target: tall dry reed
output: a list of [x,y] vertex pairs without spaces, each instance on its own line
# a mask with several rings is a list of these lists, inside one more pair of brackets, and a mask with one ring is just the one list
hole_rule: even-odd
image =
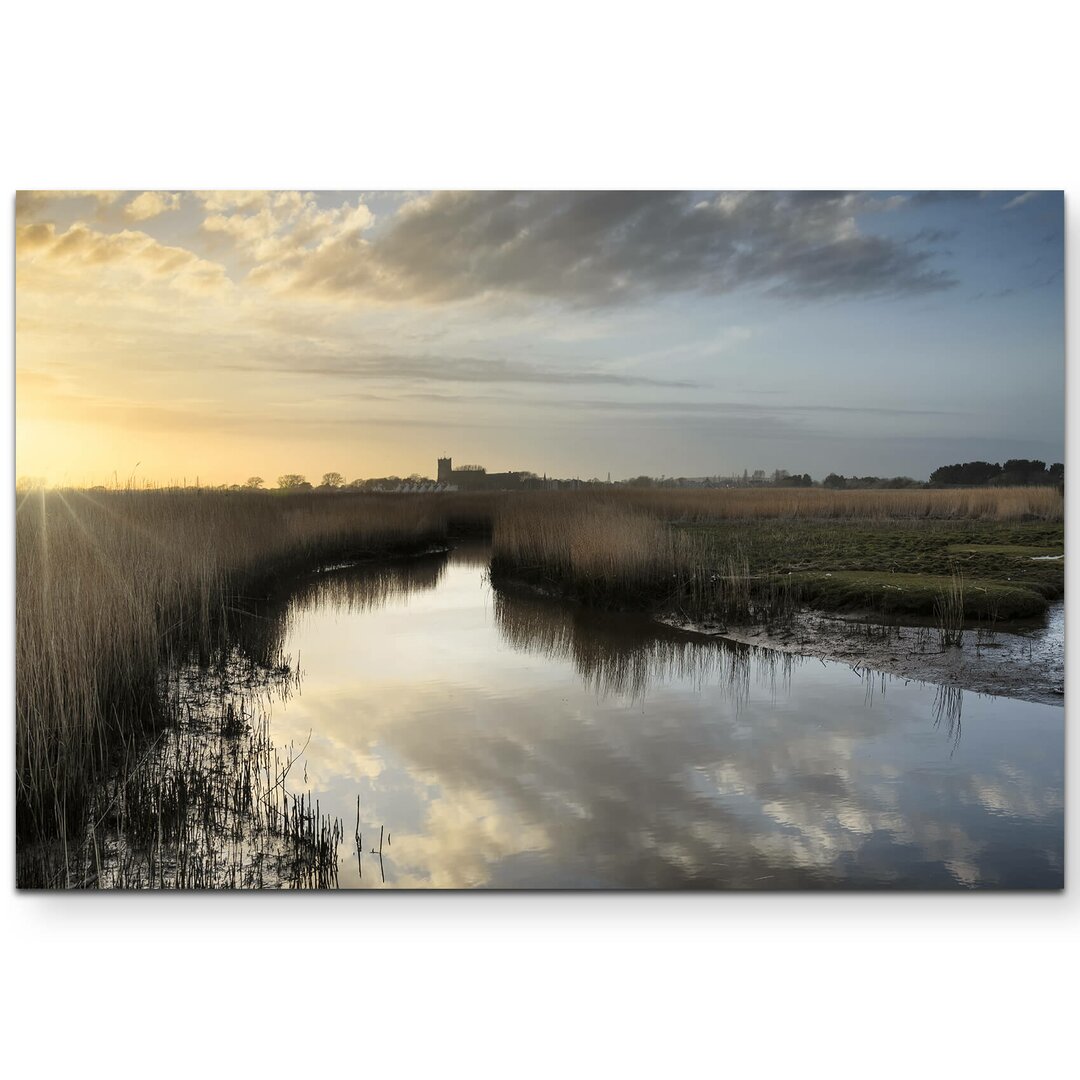
[[965,615],[963,574],[959,571],[954,571],[947,587],[941,590],[935,601],[935,613],[938,623],[940,640],[943,648],[960,647],[963,641]]
[[64,836],[78,821],[90,785],[117,744],[130,739],[155,711],[157,669],[175,650],[205,647],[220,616],[260,579],[286,568],[341,556],[373,555],[395,548],[420,546],[445,537],[450,514],[477,515],[476,501],[393,496],[199,492],[97,492],[37,490],[18,497],[16,516],[16,731],[17,821],[20,837]]
[[715,556],[707,558],[700,538],[677,532],[626,494],[600,498],[562,493],[523,496],[503,504],[497,511],[493,530],[492,573],[506,573],[595,604],[644,608],[664,607],[697,615],[707,612],[732,618],[749,614],[748,563],[737,550],[718,562]]
[[965,519],[1007,522],[1029,520],[1062,521],[1064,514],[1064,498],[1057,487],[1015,487],[1003,488],[865,490],[839,491],[812,488],[710,489],[629,489],[615,495],[627,505],[647,511],[662,519],[695,522],[765,518],[780,518],[900,520],[911,519]]

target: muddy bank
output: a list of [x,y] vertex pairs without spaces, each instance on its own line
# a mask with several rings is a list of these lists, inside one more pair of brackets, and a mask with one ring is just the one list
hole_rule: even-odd
[[666,625],[701,634],[881,671],[903,678],[958,687],[965,690],[1060,706],[1064,704],[1064,603],[1051,605],[1044,625],[993,630],[965,629],[961,646],[942,648],[935,627],[924,625],[885,625],[866,621],[864,616],[802,611],[784,628],[728,627],[664,617],[659,620]]
[[[947,685],[976,692],[1059,706],[1064,705],[1064,603],[1050,604],[1044,622],[998,624],[995,630],[974,625],[964,630],[962,644],[942,649],[936,625],[931,620],[909,615],[903,623],[866,611],[837,613],[805,609],[789,615],[782,626],[729,626],[713,620],[694,620],[679,615],[654,613],[653,620],[667,627],[706,637],[722,637],[736,642],[868,668],[915,681]],[[500,591],[640,615],[641,606],[590,605],[555,581],[492,571],[492,582]]]

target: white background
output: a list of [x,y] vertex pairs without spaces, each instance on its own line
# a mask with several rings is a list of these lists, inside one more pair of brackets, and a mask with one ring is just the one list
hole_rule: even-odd
[[[10,7],[4,23],[4,244],[12,251],[12,204],[16,188],[386,187],[1066,188],[1069,315],[1077,315],[1076,35],[1062,3],[868,3],[666,4],[600,3],[226,4],[53,3]],[[14,893],[12,725],[7,724],[0,770],[7,886],[3,895],[5,1057],[19,1075],[191,1076],[325,1074],[572,1076],[644,1075],[1054,1076],[1072,1067],[1079,932],[1076,890],[1050,895],[600,895],[80,896]],[[1076,738],[1069,738],[1068,863],[1070,878],[1076,869]],[[13,707],[11,589],[1,633],[7,719]],[[3,540],[12,573],[12,506],[7,500]],[[13,433],[3,444],[7,477],[13,478]],[[12,326],[13,282],[2,292],[7,325]],[[1076,642],[1069,636],[1069,674],[1076,672]]]

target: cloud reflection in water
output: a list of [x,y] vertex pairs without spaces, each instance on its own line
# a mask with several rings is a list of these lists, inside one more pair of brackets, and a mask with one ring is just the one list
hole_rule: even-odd
[[[484,578],[482,551],[324,574],[296,592],[289,608],[288,650],[302,655],[303,692],[274,717],[279,739],[313,737],[306,757],[312,791],[350,823],[359,791],[366,830],[386,823],[394,838],[385,860],[389,887],[720,887],[1061,885],[1063,855],[1063,726],[1061,709],[965,694],[722,642],[693,639],[637,619],[493,591]],[[351,880],[343,860],[343,884],[377,884],[378,873]]]

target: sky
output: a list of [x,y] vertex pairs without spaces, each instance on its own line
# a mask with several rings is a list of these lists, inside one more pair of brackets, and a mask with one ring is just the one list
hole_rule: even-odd
[[354,478],[435,474],[437,459],[562,477],[709,476],[782,468],[796,473],[927,477],[938,464],[1019,457],[1064,461],[1064,204],[1061,192],[492,192],[19,192],[16,198],[16,473],[56,484],[235,483],[299,472],[315,483],[329,470]]

